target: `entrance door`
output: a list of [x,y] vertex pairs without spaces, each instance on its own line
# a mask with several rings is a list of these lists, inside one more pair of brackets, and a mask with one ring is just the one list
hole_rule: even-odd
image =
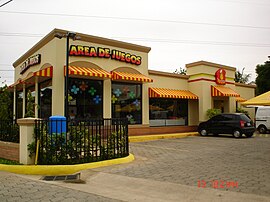
[[216,109],[220,109],[223,114],[224,112],[224,100],[214,100],[214,108]]
[[230,112],[229,111],[229,97],[215,97],[217,98],[212,98],[214,99],[213,102],[213,107],[217,109],[220,109],[222,113]]

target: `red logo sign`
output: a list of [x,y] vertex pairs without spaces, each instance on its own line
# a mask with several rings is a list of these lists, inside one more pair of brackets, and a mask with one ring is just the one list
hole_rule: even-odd
[[215,74],[215,80],[217,84],[224,85],[226,84],[226,71],[223,69],[218,69]]

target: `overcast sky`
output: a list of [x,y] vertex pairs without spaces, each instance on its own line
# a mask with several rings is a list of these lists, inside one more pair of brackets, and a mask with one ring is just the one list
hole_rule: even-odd
[[[270,0],[162,0],[113,0],[94,1],[90,0],[48,0],[44,1],[30,0],[14,0],[0,8],[0,82],[6,81],[8,85],[14,82],[12,63],[28,50],[44,36],[49,33],[52,29],[57,28],[114,39],[151,47],[149,55],[149,69],[170,72],[185,66],[185,64],[202,60],[232,66],[240,69],[245,68],[245,73],[252,73],[252,80],[256,79],[255,69],[257,64],[261,64],[268,60],[270,53]],[[0,0],[1,5],[9,0]]]

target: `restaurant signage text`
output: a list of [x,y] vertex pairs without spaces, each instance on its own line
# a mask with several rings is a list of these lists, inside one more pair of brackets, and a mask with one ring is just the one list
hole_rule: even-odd
[[24,62],[20,67],[20,74],[22,74],[30,67],[35,65],[40,64],[41,60],[41,54],[36,54],[38,55],[35,55],[25,60]]
[[82,56],[89,57],[108,58],[136,65],[140,65],[142,61],[142,58],[143,57],[132,54],[117,50],[113,49],[98,47],[86,46],[76,45],[72,45],[70,46],[69,55],[72,56]]

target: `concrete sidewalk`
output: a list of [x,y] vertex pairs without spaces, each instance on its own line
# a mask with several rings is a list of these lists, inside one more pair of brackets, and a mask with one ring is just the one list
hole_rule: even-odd
[[[115,174],[111,174],[103,172],[99,172],[91,170],[82,171],[81,179],[86,183],[68,183],[59,181],[55,182],[45,182],[43,183],[53,184],[63,188],[63,187],[84,192],[86,193],[93,194],[106,198],[123,201],[142,201],[151,202],[153,201],[158,202],[173,201],[182,202],[205,201],[209,202],[213,201],[248,202],[269,202],[269,197],[262,196],[251,194],[246,194],[237,192],[223,191],[216,189],[204,188],[200,188],[192,186],[188,186],[174,183],[157,181],[149,179],[144,179],[124,176]],[[22,176],[29,179],[38,180],[39,176]]]

